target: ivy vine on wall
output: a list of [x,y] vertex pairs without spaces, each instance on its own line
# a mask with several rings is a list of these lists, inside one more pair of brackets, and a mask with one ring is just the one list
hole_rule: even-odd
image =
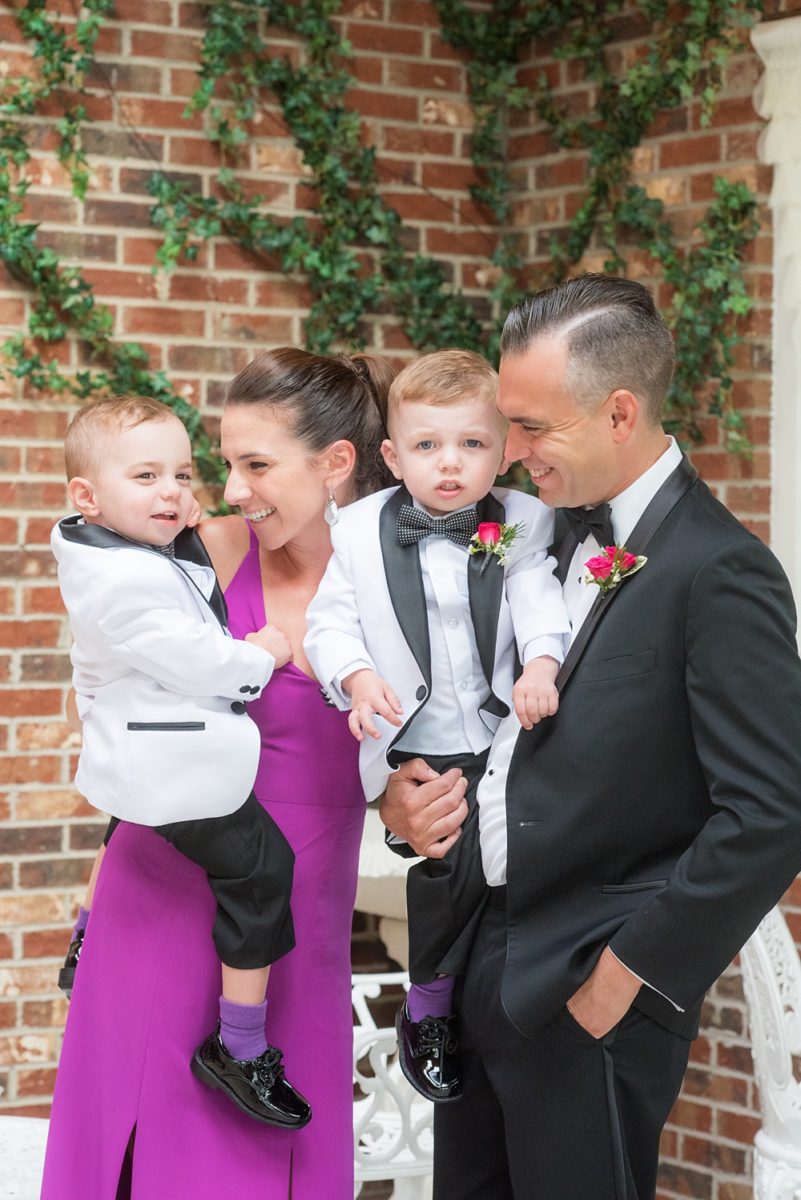
[[[163,372],[149,370],[147,352],[137,343],[115,341],[112,336],[113,319],[109,310],[96,302],[91,285],[77,267],[63,265],[54,250],[37,244],[38,225],[22,219],[29,182],[25,169],[31,157],[28,122],[46,101],[56,97],[63,113],[56,123],[59,160],[70,173],[74,195],[84,197],[90,177],[79,134],[87,112],[80,101],[102,21],[112,10],[114,0],[86,0],[70,37],[46,7],[46,0],[28,0],[15,14],[22,32],[31,41],[37,73],[6,78],[0,108],[0,256],[11,274],[33,293],[27,329],[12,336],[2,347],[9,374],[27,380],[35,390],[71,394],[81,399],[102,391],[150,395],[170,405],[184,422],[191,436],[201,477],[212,485],[223,481],[224,472],[198,411],[176,392]],[[80,340],[86,361],[103,365],[63,374],[56,358],[45,359],[47,347],[65,339],[71,332]]]
[[[479,301],[450,286],[441,262],[405,249],[402,219],[382,195],[375,151],[363,140],[360,119],[344,100],[354,81],[347,67],[352,51],[336,19],[342,1],[216,0],[203,6],[206,23],[195,92],[187,113],[206,113],[207,133],[221,154],[215,195],[203,195],[153,170],[151,222],[162,232],[157,269],[195,258],[206,240],[225,236],[262,261],[304,279],[313,297],[305,331],[307,346],[319,351],[364,341],[367,318],[390,310],[416,349],[461,345],[495,357],[502,315],[522,293],[559,280],[578,268],[586,251],[604,250],[607,269],[624,272],[630,249],[645,250],[673,292],[667,317],[676,336],[679,362],[666,425],[684,439],[700,440],[698,396],[723,422],[730,450],[748,452],[740,416],[729,400],[738,319],[751,307],[740,270],[744,250],[756,232],[755,199],[744,185],[716,181],[714,199],[687,248],[679,245],[661,203],[632,181],[632,155],[658,114],[697,99],[707,121],[737,34],[760,13],[760,0],[687,0],[678,15],[668,0],[640,0],[638,9],[652,29],[644,55],[624,71],[614,71],[608,43],[619,4],[607,2],[600,20],[596,0],[496,0],[480,11],[463,0],[433,0],[445,39],[464,57],[475,120],[471,144],[477,179],[470,193],[485,214],[490,241],[487,295]],[[99,390],[135,391],[156,396],[174,407],[190,428],[202,478],[217,483],[221,467],[196,410],[176,393],[164,373],[150,370],[143,347],[112,338],[112,318],[81,272],[38,243],[36,225],[23,219],[31,120],[46,102],[59,104],[58,153],[78,198],[86,193],[90,174],[81,146],[81,128],[88,118],[82,99],[102,21],[111,15],[113,0],[86,0],[69,32],[43,0],[27,0],[15,10],[19,26],[33,48],[36,74],[5,79],[0,110],[0,258],[33,295],[28,327],[4,343],[7,370],[39,389],[85,397]],[[553,239],[548,269],[533,277],[526,269],[517,236],[510,228],[512,195],[506,148],[510,113],[534,108],[546,124],[556,145],[586,154],[589,173],[583,202],[562,235]],[[316,219],[276,217],[264,199],[249,194],[237,177],[241,154],[260,108],[277,100],[304,162],[317,200]],[[552,38],[556,57],[580,62],[596,96],[593,111],[576,117],[564,110],[543,77],[535,93],[518,82],[519,64],[535,40]],[[87,369],[65,372],[46,349],[72,333],[79,337]],[[293,58],[275,52],[265,38],[266,27],[284,32],[302,52]]]

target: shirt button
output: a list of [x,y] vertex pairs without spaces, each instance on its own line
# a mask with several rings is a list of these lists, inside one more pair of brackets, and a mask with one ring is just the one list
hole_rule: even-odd
[[244,702],[240,701],[233,701],[230,706],[232,712],[239,715],[246,713],[246,706]]
[[487,773],[487,774],[491,776],[495,774],[495,770],[494,768],[490,768]]
[[459,686],[462,691],[467,690],[469,686],[469,682],[465,680],[462,680]]
[[426,696],[426,689],[424,685],[420,685],[416,691],[415,697],[418,701],[422,701]]
[[459,621],[455,618],[450,618],[448,623],[451,628],[455,628],[458,627]]

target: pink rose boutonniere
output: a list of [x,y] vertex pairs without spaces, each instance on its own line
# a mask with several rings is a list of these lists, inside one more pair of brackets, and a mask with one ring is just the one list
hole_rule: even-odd
[[593,557],[585,563],[588,572],[584,579],[587,584],[596,583],[602,593],[610,592],[624,579],[640,570],[648,562],[645,556],[636,556],[627,551],[625,546],[606,546],[600,555]]
[[482,564],[482,571],[491,556],[495,556],[501,565],[506,562],[507,552],[509,548],[525,527],[525,522],[519,522],[514,525],[510,525],[494,522],[483,522],[478,524],[477,531],[471,540],[469,546],[470,555],[481,553],[487,555],[487,559]]

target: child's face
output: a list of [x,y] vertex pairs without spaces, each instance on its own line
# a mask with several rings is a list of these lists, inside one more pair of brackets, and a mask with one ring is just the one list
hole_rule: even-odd
[[484,400],[468,400],[445,406],[433,406],[423,402],[406,402],[401,404],[393,417],[390,438],[381,445],[385,461],[396,478],[403,481],[412,496],[433,516],[443,515],[477,502],[488,492],[496,477],[502,460],[505,437],[505,422],[495,408]]
[[135,541],[155,546],[167,545],[185,527],[193,507],[191,446],[185,428],[177,418],[169,417],[162,421],[149,421],[102,438],[102,464],[89,484],[91,497],[87,504],[78,504],[88,523],[104,525]]

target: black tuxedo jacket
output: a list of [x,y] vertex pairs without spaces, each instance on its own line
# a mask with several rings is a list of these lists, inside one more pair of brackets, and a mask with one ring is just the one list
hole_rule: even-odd
[[528,1035],[548,1021],[584,981],[607,943],[632,971],[653,986],[641,989],[636,1004],[662,1024],[687,1036],[695,1036],[702,997],[801,869],[801,673],[795,640],[795,613],[789,585],[774,555],[723,508],[684,460],[660,491],[626,545],[647,555],[647,564],[596,603],[562,667],[560,711],[518,738],[508,776],[508,954],[502,985],[503,1004],[515,1025]]

